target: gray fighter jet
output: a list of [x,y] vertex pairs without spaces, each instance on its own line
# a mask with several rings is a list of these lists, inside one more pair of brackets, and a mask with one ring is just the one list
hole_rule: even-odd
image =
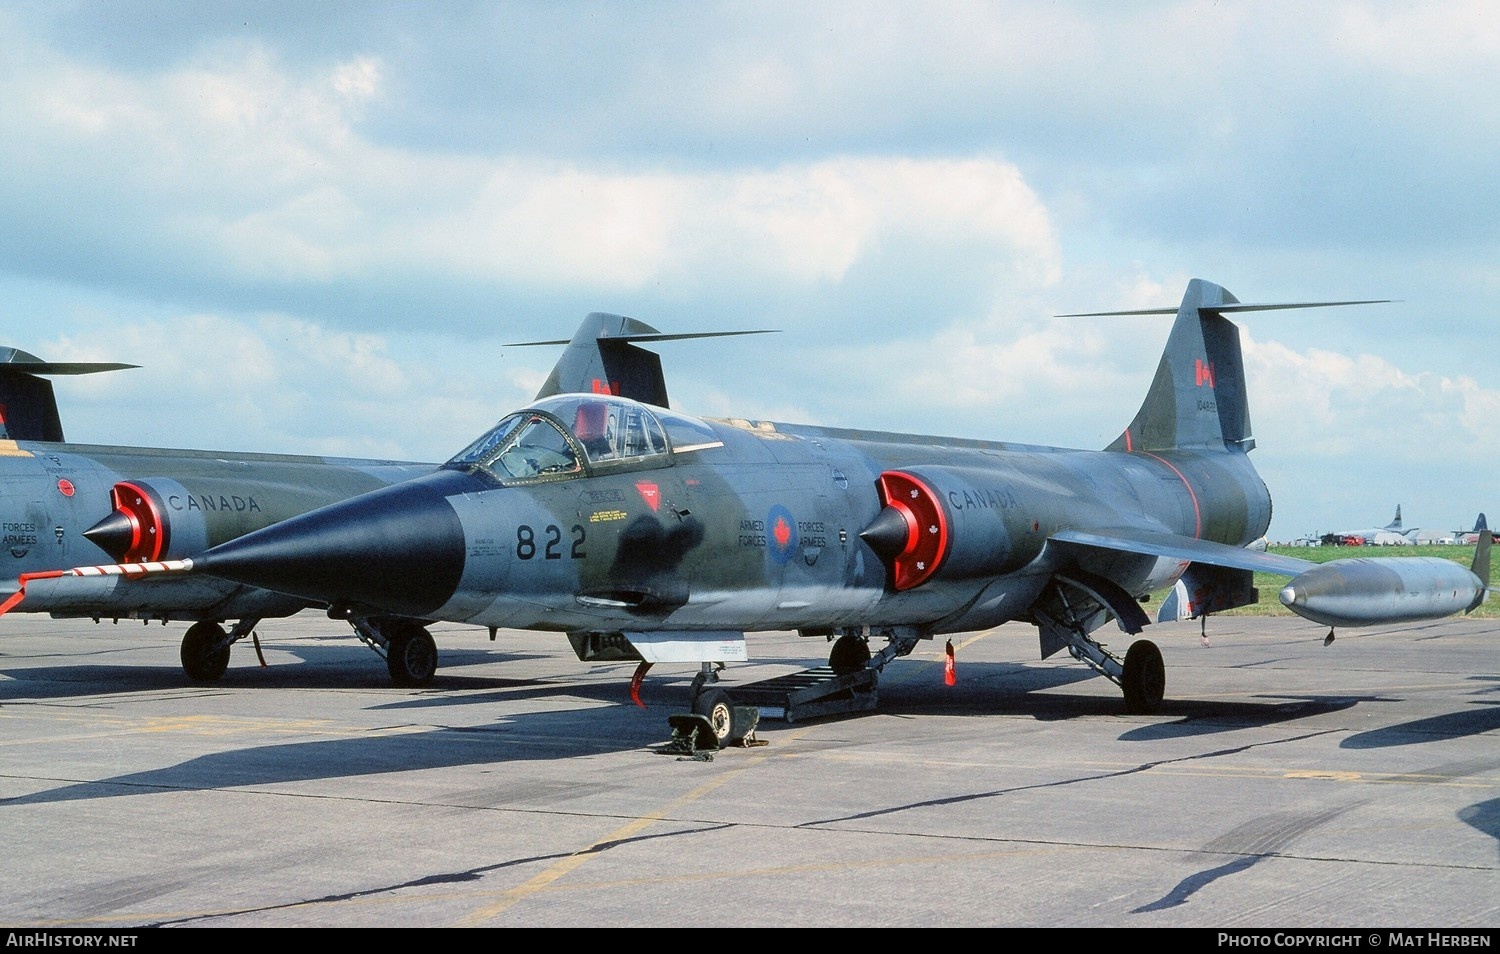
[[[261,619],[291,615],[310,605],[298,597],[208,577],[172,577],[132,582],[117,574],[74,575],[68,569],[107,558],[123,561],[152,561],[196,553],[246,532],[322,506],[431,471],[430,463],[66,443],[50,377],[135,368],[127,363],[50,363],[17,348],[2,348],[0,354],[0,608],[69,618],[190,622],[180,649],[186,675],[197,681],[216,681],[227,668],[232,643],[251,635]],[[399,620],[362,620],[355,632],[386,657],[391,676],[397,683],[426,682],[435,666],[408,637],[411,627]]]
[[[1357,303],[1243,304],[1218,285],[1194,279],[1177,308],[1118,314],[1177,313],[1154,379],[1137,414],[1104,450],[1087,450],[745,420],[700,418],[642,400],[616,386],[604,352],[655,387],[660,373],[629,357],[655,330],[616,316],[593,316],[573,342],[599,341],[588,393],[562,389],[592,372],[579,368],[429,474],[324,507],[148,570],[211,577],[292,595],[348,619],[389,616],[564,633],[581,659],[639,659],[635,689],[652,663],[696,663],[693,709],[723,741],[743,737],[748,723],[718,677],[726,662],[747,659],[747,633],[793,630],[831,643],[827,669],[851,691],[872,690],[875,674],[924,640],[1023,620],[1037,626],[1043,658],[1063,649],[1122,687],[1128,712],[1153,712],[1165,695],[1164,659],[1153,641],[1135,638],[1150,623],[1141,602],[1182,579],[1194,618],[1253,602],[1256,570],[1292,578],[1280,597],[1294,612],[1336,627],[1432,618],[1470,610],[1487,594],[1488,552],[1481,546],[1473,571],[1443,559],[1356,559],[1318,565],[1247,547],[1266,533],[1271,497],[1248,457],[1253,446],[1237,327],[1227,316],[1244,311]],[[1109,621],[1133,641],[1120,658],[1094,634]]]

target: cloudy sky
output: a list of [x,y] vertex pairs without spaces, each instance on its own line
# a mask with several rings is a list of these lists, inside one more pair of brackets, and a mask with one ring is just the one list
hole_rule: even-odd
[[506,343],[569,337],[587,311],[622,312],[670,332],[773,328],[780,334],[662,345],[673,406],[691,412],[1086,447],[1103,447],[1128,423],[1152,376],[1170,318],[1057,319],[1061,313],[1176,305],[1190,277],[1220,282],[1244,302],[1392,298],[1386,305],[1246,315],[1241,321],[1258,465],[1276,501],[1271,539],[1385,523],[1399,503],[1408,526],[1468,527],[1481,508],[1500,518],[1500,14],[1491,3],[1111,2],[588,3],[0,2],[0,342],[52,360],[121,360],[142,368],[56,382],[70,441],[443,460],[539,388],[558,352]]

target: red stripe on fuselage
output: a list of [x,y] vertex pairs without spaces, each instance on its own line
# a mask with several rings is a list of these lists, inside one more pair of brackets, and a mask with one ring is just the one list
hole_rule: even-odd
[[1201,539],[1202,534],[1201,511],[1198,499],[1186,476],[1175,466],[1163,458],[1148,452],[1143,452],[1147,456],[1159,461],[1171,470],[1181,480],[1191,499],[1195,518],[1194,538]]

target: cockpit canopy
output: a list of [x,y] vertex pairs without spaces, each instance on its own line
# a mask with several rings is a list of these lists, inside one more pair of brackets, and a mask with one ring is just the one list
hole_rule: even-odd
[[551,396],[507,416],[444,466],[454,469],[481,469],[502,482],[571,476],[613,469],[639,469],[670,465],[673,454],[722,445],[710,427],[698,419],[616,396],[592,394]]

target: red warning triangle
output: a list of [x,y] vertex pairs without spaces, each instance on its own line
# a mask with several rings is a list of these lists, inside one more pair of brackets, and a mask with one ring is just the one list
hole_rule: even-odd
[[641,482],[635,485],[637,490],[653,512],[658,512],[660,501],[659,486],[655,483]]

